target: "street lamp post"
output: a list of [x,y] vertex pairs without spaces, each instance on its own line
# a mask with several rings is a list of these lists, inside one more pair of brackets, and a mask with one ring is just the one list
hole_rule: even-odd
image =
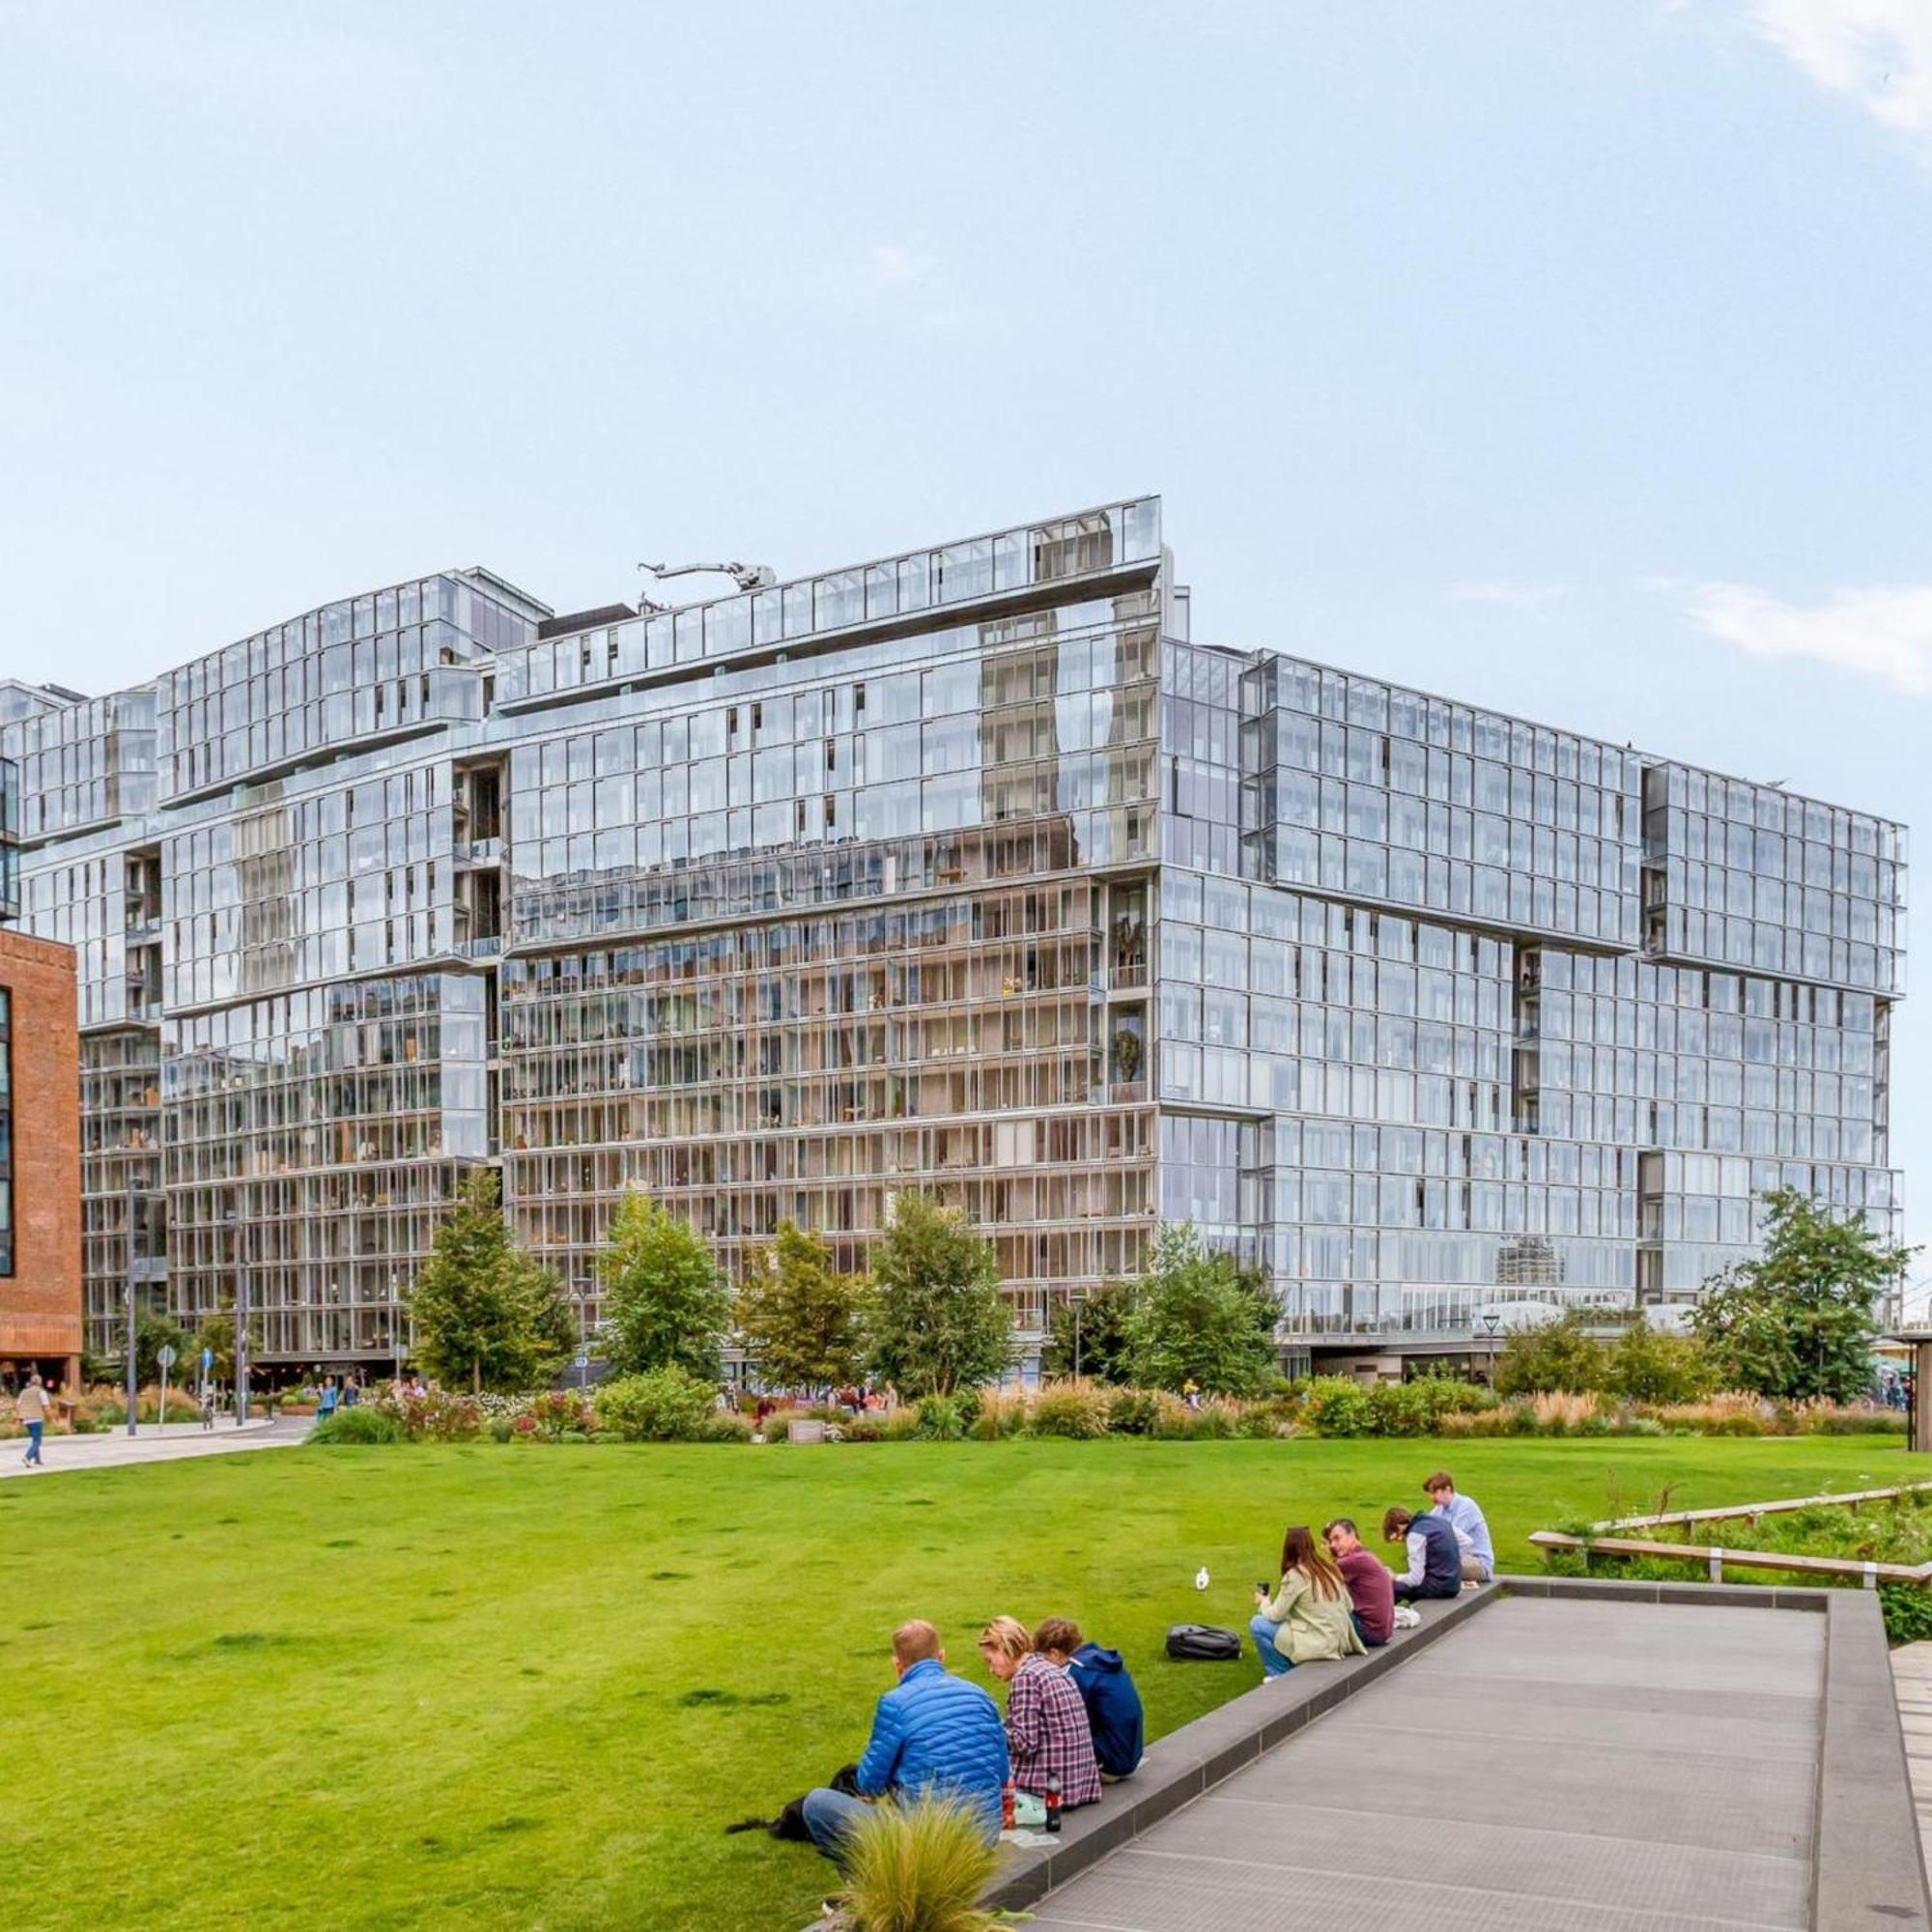
[[1488,1383],[1492,1393],[1495,1385],[1495,1340],[1501,1318],[1498,1314],[1492,1312],[1481,1317],[1489,1341],[1489,1348],[1486,1358]]
[[248,1295],[249,1282],[247,1269],[242,1261],[246,1225],[239,1207],[228,1210],[227,1218],[235,1233],[236,1304],[235,1332],[236,1400],[236,1426],[241,1427],[247,1421],[249,1405],[248,1323],[249,1318]]
[[127,1434],[131,1437],[137,1435],[136,1417],[138,1387],[136,1332],[137,1328],[134,1234],[137,1198],[130,1173],[127,1193],[127,1256],[125,1364]]
[[1076,1292],[1069,1294],[1075,1320],[1074,1355],[1073,1375],[1076,1380],[1081,1378],[1083,1361],[1082,1345],[1082,1317],[1086,1296],[1084,1293]]

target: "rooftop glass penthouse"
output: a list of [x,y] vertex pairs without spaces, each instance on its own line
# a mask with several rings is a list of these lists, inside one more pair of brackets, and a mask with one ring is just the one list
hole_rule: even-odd
[[1293,1348],[1456,1347],[1497,1301],[1678,1299],[1751,1242],[1753,1192],[1789,1181],[1891,1224],[1896,1192],[1886,1163],[1887,1035],[1900,978],[1903,833],[1881,820],[1287,658],[1193,644],[1150,498],[678,609],[559,616],[483,570],[453,571],[326,607],[108,698],[0,685],[0,752],[21,763],[25,920],[82,952],[89,1313],[99,1344],[129,1263],[186,1320],[227,1303],[246,1268],[270,1361],[388,1360],[400,1341],[395,1306],[465,1166],[497,1162],[520,1229],[597,1316],[594,1260],[619,1191],[640,1184],[693,1217],[733,1264],[789,1216],[858,1264],[895,1189],[923,1182],[968,1207],[995,1237],[1022,1329],[1037,1335],[1051,1298],[1136,1268],[1156,1220],[1188,1218],[1270,1269]]

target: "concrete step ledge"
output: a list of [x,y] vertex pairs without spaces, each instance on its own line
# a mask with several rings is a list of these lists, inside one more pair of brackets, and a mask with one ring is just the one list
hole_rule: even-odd
[[[1358,1658],[1299,1666],[1271,1686],[1256,1688],[1155,1742],[1132,1778],[1108,1786],[1100,1803],[1066,1813],[1057,1844],[1045,1849],[1009,1849],[998,1879],[984,1897],[987,1907],[1019,1912],[1216,1785],[1403,1662],[1497,1598],[1496,1586],[1483,1586],[1451,1601],[1425,1602],[1416,1606],[1424,1621],[1414,1630],[1398,1631],[1388,1645]],[[1202,1662],[1197,1669],[1249,1673],[1257,1664],[1245,1648],[1241,1660],[1228,1664]]]

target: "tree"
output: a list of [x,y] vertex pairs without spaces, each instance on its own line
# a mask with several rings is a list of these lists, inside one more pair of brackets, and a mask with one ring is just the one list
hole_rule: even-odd
[[1048,1339],[1042,1350],[1041,1366],[1051,1376],[1072,1376],[1077,1370],[1084,1376],[1104,1384],[1124,1385],[1130,1381],[1128,1321],[1138,1294],[1138,1284],[1115,1282],[1103,1285],[1087,1297],[1079,1312],[1077,1351],[1075,1314],[1071,1304],[1064,1301],[1055,1306],[1050,1319]]
[[867,1317],[869,1367],[907,1398],[949,1394],[995,1380],[1011,1365],[1014,1322],[1002,1295],[995,1253],[958,1210],[948,1208],[923,1192],[909,1190],[895,1198],[889,1229],[874,1247]]
[[488,1170],[475,1171],[436,1234],[432,1254],[411,1289],[407,1306],[415,1329],[414,1360],[437,1380],[451,1384],[469,1383],[472,1391],[514,1392],[547,1379],[576,1345],[576,1322],[557,1278],[516,1245],[500,1212],[497,1176]]
[[766,1385],[783,1389],[830,1388],[849,1384],[859,1378],[863,1282],[835,1271],[828,1244],[786,1221],[781,1224],[774,1245],[755,1257],[737,1294],[735,1321]]
[[1877,1332],[1875,1309],[1880,1297],[1902,1274],[1917,1249],[1889,1243],[1869,1229],[1856,1210],[1836,1217],[1828,1207],[1789,1188],[1764,1194],[1767,1221],[1762,1255],[1712,1275],[1690,1318],[1725,1383],[1776,1399],[1855,1401],[1868,1390],[1872,1378],[1870,1347]]
[[1708,1352],[1697,1337],[1661,1332],[1640,1316],[1632,1322],[1609,1354],[1604,1387],[1625,1401],[1667,1404],[1696,1401],[1711,1392],[1716,1375]]
[[636,1190],[623,1199],[611,1223],[611,1243],[598,1264],[606,1289],[610,1362],[619,1374],[637,1374],[674,1364],[714,1384],[722,1376],[722,1345],[730,1321],[730,1299],[706,1244],[696,1231]]
[[1156,1236],[1151,1262],[1127,1322],[1128,1359],[1134,1380],[1146,1386],[1179,1390],[1190,1379],[1209,1393],[1248,1396],[1264,1393],[1280,1376],[1274,1334],[1280,1308],[1258,1271],[1241,1268],[1232,1255],[1208,1249],[1191,1224],[1163,1227]]
[[1570,1308],[1557,1320],[1541,1326],[1512,1332],[1496,1363],[1493,1379],[1496,1392],[1506,1396],[1553,1392],[1591,1393],[1604,1388],[1606,1370],[1606,1350],[1585,1331],[1581,1312]]
[[169,1372],[171,1381],[180,1385],[186,1378],[186,1364],[189,1351],[189,1339],[184,1327],[167,1315],[150,1311],[138,1315],[135,1327],[135,1357],[138,1382],[143,1386],[158,1382],[160,1373],[158,1355],[163,1347],[173,1348],[176,1358]]

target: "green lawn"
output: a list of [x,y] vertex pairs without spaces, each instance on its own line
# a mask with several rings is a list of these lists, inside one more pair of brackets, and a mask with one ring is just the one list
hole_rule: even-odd
[[1924,1473],[1895,1439],[1538,1441],[886,1445],[821,1449],[528,1447],[299,1450],[0,1484],[0,1665],[8,1763],[0,1871],[37,1927],[516,1927],[559,1932],[797,1932],[825,1889],[826,1873],[809,1851],[721,1832],[733,1817],[770,1810],[860,1751],[893,1625],[917,1613],[938,1621],[955,1662],[983,1680],[972,1640],[988,1615],[1065,1613],[1128,1654],[1158,1735],[1258,1680],[1252,1664],[1173,1666],[1158,1659],[1162,1632],[1180,1619],[1245,1625],[1251,1581],[1271,1574],[1284,1523],[1350,1512],[1367,1523],[1444,1460],[1491,1515],[1506,1565],[1527,1565],[1530,1529],[1647,1507],[1667,1483],[1674,1507],[1873,1486]]

